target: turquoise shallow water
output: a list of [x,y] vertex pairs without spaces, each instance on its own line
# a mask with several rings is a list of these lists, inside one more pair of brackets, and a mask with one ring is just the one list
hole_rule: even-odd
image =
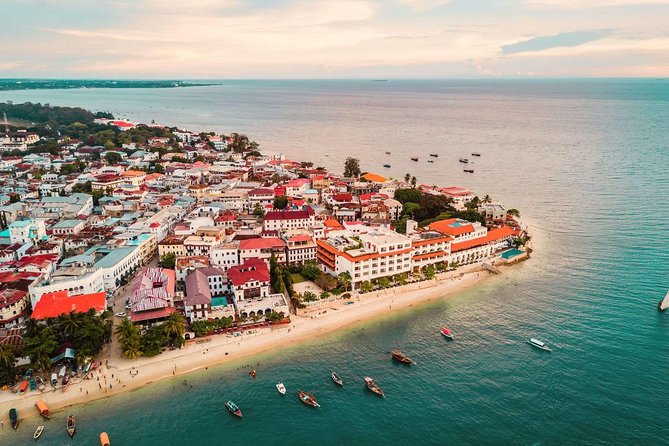
[[[65,435],[63,413],[50,422],[40,443],[49,445],[96,444],[99,431],[108,431],[114,445],[325,444],[377,444],[391,441],[416,444],[506,444],[529,445],[586,444],[667,444],[669,388],[666,383],[669,360],[669,315],[659,314],[654,306],[669,288],[669,83],[655,80],[567,81],[395,81],[379,83],[358,81],[228,82],[224,86],[182,90],[1,92],[0,100],[30,100],[124,112],[131,117],[180,124],[194,129],[245,130],[266,147],[281,150],[298,159],[311,159],[320,164],[338,168],[347,155],[358,155],[366,168],[377,170],[386,158],[394,167],[384,172],[400,176],[409,170],[425,183],[464,185],[520,209],[537,235],[534,258],[503,275],[447,300],[440,300],[293,348],[260,357],[256,381],[234,365],[189,376],[189,389],[178,382],[153,385],[135,393],[75,408],[81,430],[72,442]],[[31,445],[35,422],[25,422],[17,432],[1,434],[0,444]],[[314,392],[323,406],[319,411],[301,405],[294,394],[298,387]],[[387,351],[398,346],[419,363],[410,369],[392,363]],[[374,376],[387,393],[387,399],[377,398],[362,387],[363,375]],[[473,151],[483,153],[473,164],[475,175],[464,175],[456,159]],[[524,343],[533,335],[547,340],[554,350],[548,355]],[[233,419],[221,405],[230,398],[244,410],[244,420]],[[457,341],[448,343],[436,331],[443,323],[456,331]],[[328,376],[335,369],[347,383],[343,389],[335,388]],[[282,398],[273,387],[277,381],[285,381],[289,394]],[[424,163],[429,151],[441,154],[434,164]],[[422,158],[418,164],[407,160],[415,153]]]

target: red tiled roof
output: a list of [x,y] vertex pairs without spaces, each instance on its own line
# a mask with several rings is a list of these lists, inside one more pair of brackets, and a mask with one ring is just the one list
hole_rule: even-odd
[[57,317],[62,314],[67,314],[73,311],[80,313],[86,312],[92,308],[96,311],[103,311],[106,305],[105,292],[96,293],[72,296],[68,296],[68,291],[62,291],[43,294],[33,310],[31,318],[41,320],[47,318]]
[[155,309],[146,311],[138,312],[132,312],[130,315],[130,320],[133,322],[140,322],[152,319],[159,319],[168,317],[171,314],[177,311],[174,307],[165,307],[163,308]]
[[450,219],[437,221],[430,224],[428,228],[435,231],[452,236],[456,236],[472,232],[474,231],[474,226],[470,223],[464,223],[455,218]]
[[259,237],[242,240],[240,242],[240,250],[259,249],[276,248],[285,246],[285,242],[279,238],[274,237],[262,238]]
[[274,195],[275,191],[271,189],[265,188],[258,188],[252,190],[248,192],[248,195]]
[[501,227],[490,230],[486,236],[474,239],[452,244],[451,248],[451,252],[455,252],[483,245],[509,237],[517,234],[518,233],[508,226],[503,226]]
[[349,202],[353,200],[353,196],[351,194],[347,193],[340,193],[332,196],[332,199],[339,202]]
[[295,211],[272,211],[265,214],[264,220],[283,220],[304,219],[308,219],[310,215],[308,211],[297,210]]
[[270,274],[266,264],[262,259],[255,258],[247,260],[244,264],[231,267],[227,273],[228,277],[234,286],[239,286],[251,281],[269,282]]

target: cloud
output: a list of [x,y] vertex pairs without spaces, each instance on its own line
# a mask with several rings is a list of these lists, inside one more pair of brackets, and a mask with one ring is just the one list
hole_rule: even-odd
[[543,8],[566,9],[580,9],[593,8],[616,7],[634,5],[669,5],[669,0],[526,0],[527,4],[533,7]]
[[502,54],[512,54],[516,53],[541,51],[553,48],[566,47],[573,47],[604,38],[614,33],[616,30],[608,29],[603,29],[599,30],[585,30],[569,32],[564,32],[556,35],[535,37],[528,40],[518,42],[511,44],[501,46]]

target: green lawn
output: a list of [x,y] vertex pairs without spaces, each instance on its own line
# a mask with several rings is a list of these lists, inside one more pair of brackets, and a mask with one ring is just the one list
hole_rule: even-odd
[[293,283],[300,283],[306,281],[306,278],[299,273],[292,273],[291,276]]

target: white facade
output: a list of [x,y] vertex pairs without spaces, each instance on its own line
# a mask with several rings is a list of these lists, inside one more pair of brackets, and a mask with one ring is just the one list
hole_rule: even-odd
[[26,220],[16,221],[9,225],[10,241],[12,244],[19,243],[19,244],[32,243],[33,241],[41,239],[46,236],[46,230],[44,220],[40,219],[30,219]]
[[233,266],[239,265],[239,253],[237,245],[220,245],[222,246],[217,246],[210,249],[209,254],[210,262],[211,266],[226,270]]

